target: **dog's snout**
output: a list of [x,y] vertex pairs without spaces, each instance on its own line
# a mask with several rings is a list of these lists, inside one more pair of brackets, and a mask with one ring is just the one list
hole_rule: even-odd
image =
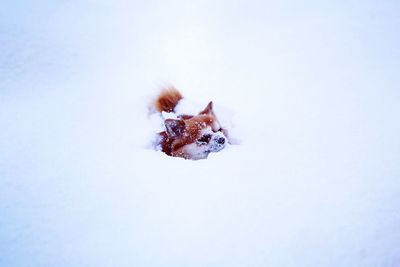
[[223,137],[219,137],[217,140],[218,143],[220,144],[224,144],[225,142],[225,138]]

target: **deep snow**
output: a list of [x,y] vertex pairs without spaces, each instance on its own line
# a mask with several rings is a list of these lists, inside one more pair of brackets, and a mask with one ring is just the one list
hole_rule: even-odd
[[[0,12],[0,266],[280,266],[400,266],[400,126],[399,122],[400,6],[396,1],[143,1],[17,1],[5,0]],[[160,87],[171,82],[189,99],[204,105],[213,99],[217,113],[225,116],[226,123],[231,123],[240,144],[210,155],[207,160],[191,161],[166,156],[149,148],[155,122],[148,114],[148,103]]]

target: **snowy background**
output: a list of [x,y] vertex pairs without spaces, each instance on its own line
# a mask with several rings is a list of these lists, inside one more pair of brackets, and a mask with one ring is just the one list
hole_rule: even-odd
[[[3,0],[0,4],[0,267],[49,266],[172,266],[228,266],[333,266],[400,267],[400,3],[394,0],[307,1],[217,1],[207,0],[191,1],[19,0]],[[188,99],[204,104],[213,99],[217,113],[228,114],[242,145],[232,146],[201,161],[184,161],[147,148],[152,135],[152,126],[147,113],[147,104],[161,86],[169,83],[175,84]]]

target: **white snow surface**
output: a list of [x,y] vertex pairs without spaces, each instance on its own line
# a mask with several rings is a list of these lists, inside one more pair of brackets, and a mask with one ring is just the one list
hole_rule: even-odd
[[[195,267],[216,266],[277,266],[282,267],[336,266],[400,267],[400,34],[400,3],[394,0],[306,1],[210,1],[161,1],[93,0],[50,1],[6,0],[1,3],[0,15],[0,267],[147,266]],[[234,130],[241,143],[209,155],[207,160],[193,161],[169,157],[148,147],[158,123],[148,112],[148,104],[162,86],[173,83],[189,99],[204,107],[212,99],[216,110]]]

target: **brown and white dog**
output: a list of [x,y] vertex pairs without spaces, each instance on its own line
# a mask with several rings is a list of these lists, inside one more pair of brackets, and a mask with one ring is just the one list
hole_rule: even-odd
[[[174,119],[168,118],[164,120],[165,127],[165,131],[158,133],[156,144],[156,148],[171,156],[194,160],[203,159],[207,158],[209,153],[213,152],[217,152],[223,149],[228,141],[226,130],[222,128],[213,111],[213,103],[209,102],[205,109],[200,112],[196,115],[177,115]],[[174,113],[178,102],[183,98],[180,92],[174,88],[167,88],[162,91],[154,103],[154,108],[161,113],[167,112],[169,114]]]

